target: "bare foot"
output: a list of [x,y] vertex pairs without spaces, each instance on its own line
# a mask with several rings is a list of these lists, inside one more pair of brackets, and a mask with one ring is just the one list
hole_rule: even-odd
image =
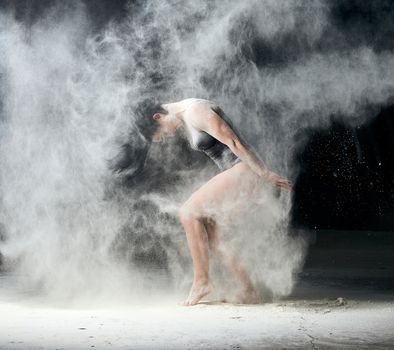
[[236,300],[237,303],[244,304],[257,304],[261,302],[260,298],[258,294],[255,290],[247,290],[237,295]]
[[212,286],[208,283],[205,283],[201,284],[193,284],[193,285],[189,293],[189,295],[187,299],[183,304],[185,306],[189,306],[196,305],[201,299],[212,291]]

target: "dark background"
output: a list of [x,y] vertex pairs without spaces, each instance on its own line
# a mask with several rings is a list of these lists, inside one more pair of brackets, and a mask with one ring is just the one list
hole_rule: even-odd
[[[341,116],[332,116],[331,127],[324,129],[310,129],[302,131],[308,135],[306,144],[295,152],[293,160],[299,164],[301,170],[297,178],[293,179],[295,190],[292,214],[292,225],[296,227],[318,229],[377,230],[389,231],[394,229],[394,101],[381,106],[370,106],[375,116],[364,124],[350,127],[341,122]],[[394,50],[394,5],[392,1],[382,0],[366,1],[360,0],[328,1],[330,8],[329,18],[331,24],[318,43],[309,44],[297,40],[297,32],[282,37],[274,46],[258,37],[250,39],[242,52],[243,58],[254,60],[257,66],[284,66],[313,52],[339,51],[366,45],[378,52]],[[126,15],[128,0],[83,0],[94,31],[100,29],[110,20],[120,20]],[[0,8],[12,11],[17,19],[29,25],[33,23],[55,4],[63,6],[73,6],[73,0],[62,5],[60,1],[44,0],[2,0],[0,4]],[[144,1],[132,1],[135,12]]]
[[376,230],[393,230],[394,226],[394,106],[382,107],[380,113],[371,121],[358,127],[353,128],[347,127],[338,121],[333,121],[331,128],[318,130],[308,130],[309,137],[306,147],[300,150],[295,156],[302,168],[295,185],[295,196],[293,208],[293,223],[297,226],[313,228],[337,229]]

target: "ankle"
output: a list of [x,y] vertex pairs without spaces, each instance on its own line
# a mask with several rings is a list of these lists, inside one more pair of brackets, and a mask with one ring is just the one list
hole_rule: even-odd
[[205,276],[196,276],[198,277],[194,277],[193,284],[194,285],[200,286],[201,285],[208,285],[209,283],[209,278]]
[[248,294],[252,294],[256,293],[256,290],[254,286],[252,285],[247,285],[249,286],[244,286],[244,288],[242,290],[243,293]]

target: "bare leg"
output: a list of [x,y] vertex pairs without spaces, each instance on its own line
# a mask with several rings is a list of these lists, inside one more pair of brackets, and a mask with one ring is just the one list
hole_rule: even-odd
[[180,220],[186,233],[189,248],[192,257],[194,272],[194,277],[193,284],[188,297],[184,304],[185,305],[195,305],[206,295],[211,291],[211,287],[209,283],[209,262],[208,239],[207,233],[204,225],[201,219],[191,217],[186,212],[180,212]]
[[[192,287],[190,291],[189,296],[184,305],[194,305],[212,290],[209,281],[209,258],[208,235],[205,223],[206,218],[220,217],[230,209],[241,205],[255,189],[258,182],[258,177],[245,163],[241,162],[217,175],[211,179],[190,196],[188,200],[183,204],[179,211],[179,219],[183,226],[186,233],[188,244],[192,258],[194,271],[194,278]],[[241,268],[238,260],[218,250],[217,252],[218,256],[223,263],[237,278],[244,286],[244,296],[249,297],[254,289],[250,280],[245,271]]]
[[221,263],[226,270],[239,282],[242,288],[241,293],[237,296],[237,301],[241,303],[258,303],[259,299],[257,293],[249,276],[245,269],[242,267],[240,262],[238,258],[235,254],[231,253],[229,249],[225,249],[219,240],[217,226],[216,222],[213,220],[207,220],[205,225],[207,232],[208,236],[209,246],[211,250],[215,255]]

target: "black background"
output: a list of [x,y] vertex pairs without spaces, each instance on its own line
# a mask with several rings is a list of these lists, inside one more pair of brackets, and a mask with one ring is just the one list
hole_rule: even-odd
[[[386,105],[374,106],[375,117],[365,124],[351,127],[344,125],[340,116],[332,116],[331,128],[303,130],[309,136],[306,145],[296,151],[293,159],[302,169],[295,181],[295,189],[292,216],[292,225],[296,227],[305,227],[319,229],[380,230],[388,231],[394,229],[394,103],[386,103]],[[245,49],[243,55],[249,59],[253,59],[258,66],[283,66],[312,52],[331,50],[347,50],[352,47],[367,45],[377,52],[394,50],[394,6],[392,1],[377,1],[350,0],[329,2],[331,28],[314,46],[303,46],[296,41],[296,33],[285,36],[275,46],[256,37]],[[99,30],[110,20],[120,20],[126,15],[128,0],[83,0],[92,24],[92,30]],[[53,5],[61,2],[46,0],[10,0],[0,2],[0,8],[12,11],[18,20],[31,24]],[[142,1],[131,2],[137,10]],[[61,6],[72,6],[70,1]]]

